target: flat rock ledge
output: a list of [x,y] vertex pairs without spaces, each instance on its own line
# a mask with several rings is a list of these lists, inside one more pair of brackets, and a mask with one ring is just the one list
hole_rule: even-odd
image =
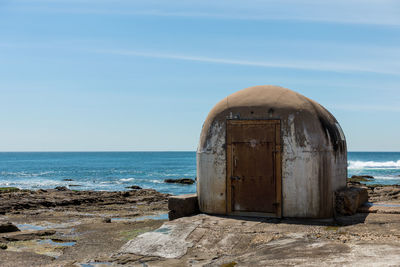
[[31,209],[45,208],[88,205],[100,205],[104,206],[118,204],[142,202],[151,203],[162,201],[166,201],[169,195],[168,194],[164,194],[152,189],[143,189],[127,191],[110,192],[106,191],[80,191],[70,190],[66,188],[57,188],[59,189],[35,190],[21,190],[14,192],[6,192],[0,193],[0,214]]

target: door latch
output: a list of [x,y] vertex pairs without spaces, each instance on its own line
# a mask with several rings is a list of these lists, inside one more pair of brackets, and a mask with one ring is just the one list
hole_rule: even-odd
[[238,176],[231,176],[231,180],[240,180],[240,177]]

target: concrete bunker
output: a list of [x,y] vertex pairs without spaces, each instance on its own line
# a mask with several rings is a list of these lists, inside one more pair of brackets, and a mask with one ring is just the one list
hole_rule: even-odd
[[200,211],[209,214],[284,217],[326,218],[334,216],[334,192],[346,187],[347,171],[347,151],[345,137],[341,128],[334,116],[318,103],[296,92],[277,86],[255,86],[233,93],[218,103],[210,112],[203,125],[197,152],[197,193]]

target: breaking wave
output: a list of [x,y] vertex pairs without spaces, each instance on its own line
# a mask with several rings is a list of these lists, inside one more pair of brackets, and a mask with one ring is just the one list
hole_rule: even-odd
[[400,169],[400,160],[396,161],[387,161],[383,162],[369,161],[349,161],[348,164],[348,168],[351,169]]
[[134,178],[123,178],[118,181],[125,182],[132,181],[136,179]]

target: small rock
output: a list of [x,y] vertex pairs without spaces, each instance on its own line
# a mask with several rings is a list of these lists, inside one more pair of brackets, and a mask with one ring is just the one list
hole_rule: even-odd
[[61,181],[75,181],[72,179],[64,179]]
[[183,178],[179,179],[165,179],[164,182],[167,183],[172,183],[189,184],[193,184],[196,182],[192,179],[188,178]]
[[2,233],[15,232],[20,231],[17,226],[16,226],[13,224],[9,222],[8,223],[2,224],[0,224],[0,233]]
[[4,250],[8,248],[8,246],[6,244],[0,243],[0,249],[3,249]]
[[350,178],[348,178],[348,181],[351,182],[367,182],[372,180],[375,178],[372,176],[367,175],[363,175],[357,176],[358,175],[354,175]]
[[105,223],[111,223],[111,218],[104,218],[103,221]]
[[82,185],[78,185],[72,184],[67,186],[72,187],[78,187]]
[[126,188],[136,190],[138,190],[143,189],[139,186],[135,185],[131,186],[124,187]]
[[58,186],[54,188],[59,191],[64,191],[69,190],[67,187],[63,186]]

